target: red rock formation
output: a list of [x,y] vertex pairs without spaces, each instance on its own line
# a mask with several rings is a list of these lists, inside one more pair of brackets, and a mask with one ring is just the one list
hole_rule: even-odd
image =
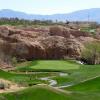
[[58,36],[62,36],[68,38],[72,35],[72,36],[76,37],[76,38],[81,36],[86,37],[90,37],[92,35],[90,33],[86,32],[84,32],[72,29],[60,26],[54,26],[50,28],[50,30],[49,34],[53,36],[57,35]]
[[79,42],[79,37],[89,37],[89,34],[86,34],[86,33],[74,30],[68,29],[64,27],[54,27],[50,28],[50,32],[48,33],[44,31],[40,31],[39,29],[39,33],[37,30],[33,31],[34,30],[30,31],[23,29],[17,29],[12,27],[0,26],[0,59],[5,62],[9,63],[13,57],[17,57],[19,60],[24,59],[30,60],[35,59],[62,59],[66,57],[74,57],[72,58],[80,57],[81,51],[82,47],[83,49],[83,44]]

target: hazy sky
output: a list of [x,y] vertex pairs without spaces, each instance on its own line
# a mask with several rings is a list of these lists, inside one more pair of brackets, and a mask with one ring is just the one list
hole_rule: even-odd
[[48,14],[61,13],[65,13],[72,12],[78,10],[92,8],[100,8],[100,0],[0,0],[0,9],[11,9],[24,12],[28,13],[37,14]]

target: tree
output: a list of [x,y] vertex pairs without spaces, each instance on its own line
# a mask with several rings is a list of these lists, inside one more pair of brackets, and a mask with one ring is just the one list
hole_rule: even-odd
[[82,52],[82,61],[83,59],[86,63],[91,64],[100,64],[100,42],[96,41],[96,42],[87,43],[85,46],[85,48]]

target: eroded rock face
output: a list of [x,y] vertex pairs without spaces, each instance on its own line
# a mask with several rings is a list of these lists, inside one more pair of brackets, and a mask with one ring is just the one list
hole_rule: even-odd
[[17,57],[19,60],[24,59],[28,60],[37,59],[62,59],[66,57],[71,57],[76,58],[80,57],[81,53],[81,49],[85,47],[83,45],[80,41],[79,37],[90,37],[86,33],[74,30],[68,29],[64,27],[53,27],[49,30],[51,31],[44,30],[40,31],[34,29],[28,30],[22,29],[18,29],[14,27],[0,26],[0,58],[1,60],[10,64],[11,60],[13,57]]
[[76,38],[81,36],[86,37],[90,37],[92,35],[89,33],[80,31],[68,28],[60,26],[53,26],[55,27],[51,27],[50,30],[49,34],[53,36],[57,35],[58,36],[62,36],[67,38],[71,38],[69,37],[74,36]]

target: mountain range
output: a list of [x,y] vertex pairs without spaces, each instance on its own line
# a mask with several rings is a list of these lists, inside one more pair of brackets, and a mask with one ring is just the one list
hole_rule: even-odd
[[56,21],[54,20],[63,21],[67,21],[65,20],[74,21],[89,21],[87,20],[92,21],[100,22],[100,15],[99,11],[100,13],[100,8],[93,8],[89,9],[81,10],[69,13],[64,14],[60,14],[46,15],[31,14],[23,13],[25,12],[16,11],[8,9],[4,9],[0,10],[0,17],[14,18],[17,17],[20,19],[24,19],[33,20],[35,19],[40,20],[51,20]]

